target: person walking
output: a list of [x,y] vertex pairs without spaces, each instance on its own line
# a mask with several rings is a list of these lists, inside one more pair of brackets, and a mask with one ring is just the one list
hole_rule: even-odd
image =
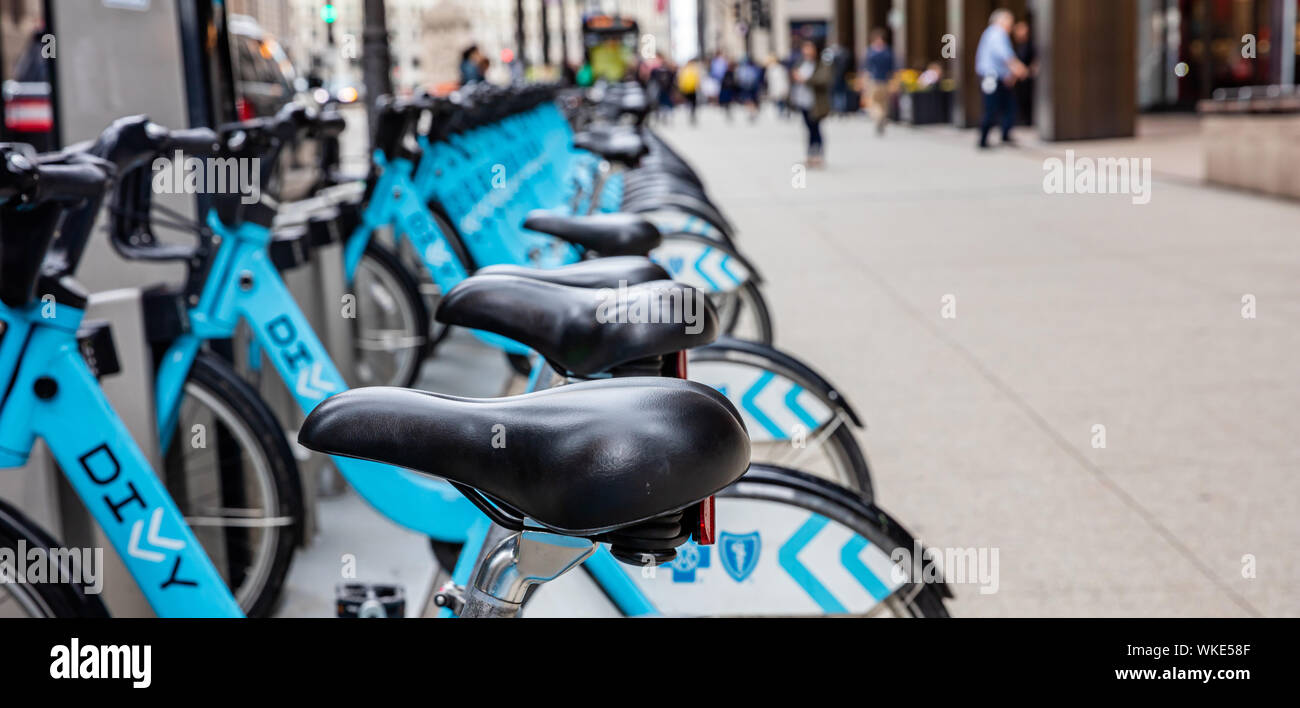
[[703,70],[700,60],[696,58],[691,60],[678,71],[676,79],[678,92],[682,98],[683,103],[687,105],[691,124],[695,125],[697,121],[697,111],[700,87]]
[[790,75],[789,68],[777,59],[776,55],[769,55],[766,68],[764,73],[765,77],[766,96],[775,104],[778,116],[782,119],[788,119],[790,112],[789,98],[790,86]]
[[1012,34],[1014,46],[1017,58],[1027,69],[1028,75],[1016,83],[1014,90],[1018,110],[1019,122],[1023,125],[1033,125],[1034,91],[1035,78],[1037,71],[1037,53],[1031,33],[1030,24],[1023,20],[1015,24]]
[[728,61],[719,79],[719,87],[718,102],[728,122],[732,121],[732,105],[738,98],[739,89],[736,77],[735,65]]
[[740,103],[745,106],[749,113],[750,121],[754,122],[758,118],[765,71],[746,54],[738,65],[735,71]]
[[824,145],[820,124],[831,111],[830,91],[832,80],[831,66],[826,61],[820,61],[816,44],[806,40],[801,47],[801,58],[792,71],[791,103],[802,112],[808,134],[808,148],[806,165],[811,168],[824,166]]
[[1015,145],[1011,134],[1017,115],[1013,90],[1016,81],[1028,76],[1028,70],[1017,57],[1009,36],[1014,24],[1014,15],[1006,8],[999,8],[991,14],[989,24],[979,40],[975,56],[975,67],[983,96],[983,110],[978,147],[983,149],[988,147],[988,135],[992,128],[995,118],[1000,121],[1003,145]]
[[483,81],[485,77],[482,60],[485,58],[477,45],[471,45],[462,52],[459,68],[461,86]]
[[883,135],[889,114],[890,85],[896,68],[893,51],[887,43],[885,29],[877,28],[872,31],[870,44],[864,61],[863,72],[866,77],[866,91],[868,102],[868,111],[875,123],[877,135]]

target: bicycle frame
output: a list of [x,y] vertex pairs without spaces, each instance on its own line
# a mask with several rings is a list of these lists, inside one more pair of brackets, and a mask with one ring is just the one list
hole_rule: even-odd
[[[272,234],[268,228],[247,222],[232,230],[213,211],[207,218],[219,246],[197,305],[189,311],[190,331],[178,338],[165,354],[159,368],[155,392],[160,434],[165,441],[175,427],[186,378],[203,340],[231,338],[241,320],[247,323],[259,348],[264,351],[305,414],[330,395],[349,388],[286,286],[267,253]],[[463,541],[466,529],[482,514],[447,483],[401,469],[367,461],[335,457],[334,464],[346,480],[368,502],[392,521],[447,543]]]
[[[149,462],[111,406],[79,351],[76,334],[85,313],[70,305],[34,303],[18,309],[0,304],[0,319],[6,326],[0,345],[0,371],[10,374],[0,406],[0,469],[25,465],[37,436],[44,439],[70,483],[107,537],[159,617],[242,617],[240,608]],[[44,316],[52,306],[53,317]]]
[[[468,273],[430,213],[411,179],[413,164],[405,159],[386,160],[381,150],[376,152],[373,159],[385,168],[362,214],[361,222],[345,244],[344,257],[345,276],[348,283],[353,283],[365,249],[377,228],[392,225],[395,239],[407,241],[420,258],[430,276],[442,291],[446,292],[467,277]],[[530,350],[522,345],[495,334],[474,330],[475,335],[490,345],[512,354],[527,355]]]

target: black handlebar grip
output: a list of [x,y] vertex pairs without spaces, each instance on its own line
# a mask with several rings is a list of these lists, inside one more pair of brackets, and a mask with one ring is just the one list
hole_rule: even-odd
[[77,201],[88,198],[99,198],[106,190],[110,177],[109,171],[105,168],[108,164],[101,161],[91,162],[88,159],[71,164],[43,165],[38,167],[37,200],[62,201]]
[[24,194],[24,188],[32,184],[36,173],[35,163],[25,155],[18,152],[5,149],[0,154],[3,159],[0,163],[0,204]]
[[221,140],[215,131],[208,128],[194,128],[182,130],[174,130],[170,132],[165,142],[165,151],[178,150],[188,155],[199,157],[208,157],[218,155],[222,150]]

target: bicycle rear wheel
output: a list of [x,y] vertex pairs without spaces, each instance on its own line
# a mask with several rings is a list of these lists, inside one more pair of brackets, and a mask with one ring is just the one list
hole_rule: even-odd
[[304,512],[298,466],[281,427],[260,397],[222,359],[208,352],[200,352],[184,385],[177,426],[172,433],[164,461],[164,481],[179,508],[243,609],[249,617],[270,616],[277,602],[301,533]]
[[734,291],[714,293],[710,297],[717,311],[722,331],[730,336],[771,345],[774,339],[773,324],[767,304],[756,283],[749,281]]
[[[910,556],[916,548],[912,538],[889,515],[846,490],[811,475],[771,466],[754,465],[741,480],[716,494],[717,543],[711,546],[683,545],[673,562],[653,569],[619,565],[656,614],[667,616],[839,616],[915,618],[948,616],[944,601],[948,589],[940,582],[913,582],[914,570],[892,558],[902,550]],[[527,609],[527,616],[619,616],[627,605],[627,591],[597,581],[589,560],[584,573],[570,573],[541,587]]]
[[743,346],[707,346],[692,350],[689,355],[688,377],[717,389],[729,398],[742,414],[751,437],[751,461],[802,470],[855,491],[868,500],[874,498],[869,465],[852,431],[853,418],[842,406],[843,399],[810,369],[775,349],[747,345]]

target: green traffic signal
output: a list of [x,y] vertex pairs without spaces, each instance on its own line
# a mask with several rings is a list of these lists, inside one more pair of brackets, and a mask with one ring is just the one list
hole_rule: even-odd
[[327,3],[322,6],[320,13],[321,18],[325,23],[330,24],[334,23],[337,18],[337,11],[335,7],[332,3]]

